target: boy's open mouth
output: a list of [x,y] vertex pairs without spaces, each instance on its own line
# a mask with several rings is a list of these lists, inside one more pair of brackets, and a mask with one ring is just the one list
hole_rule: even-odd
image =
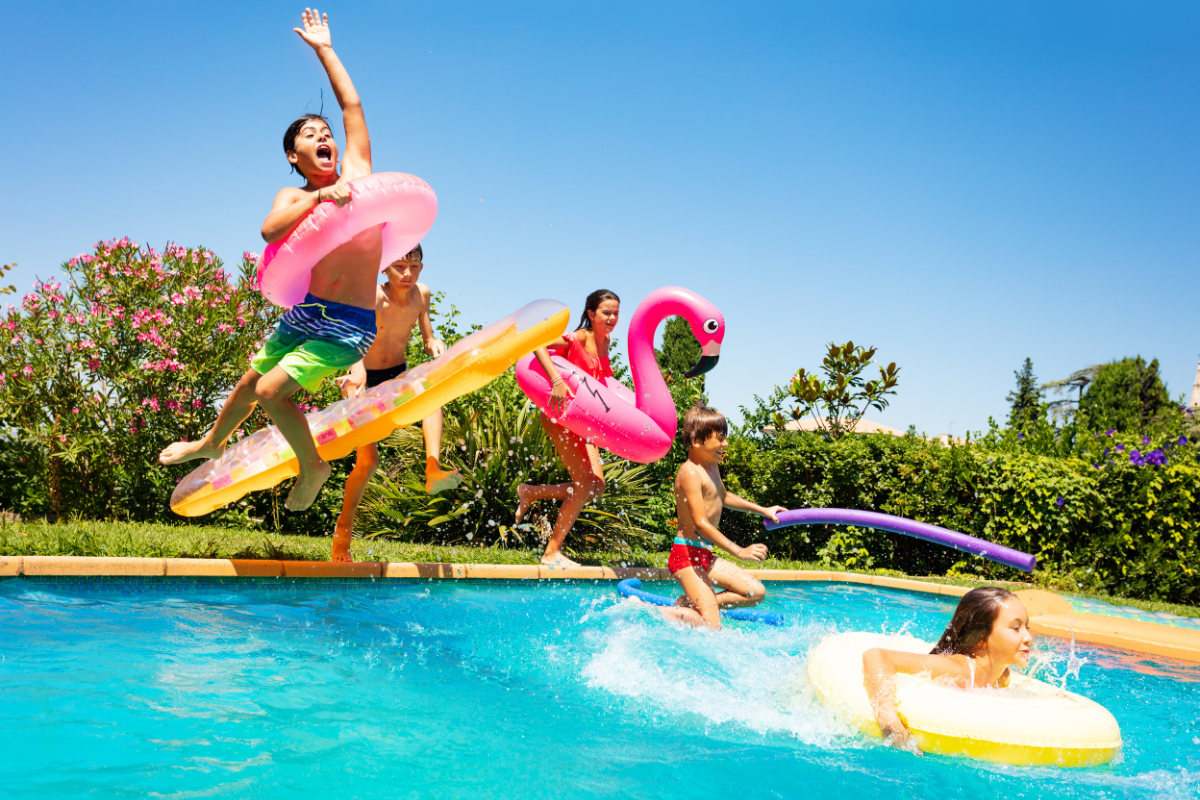
[[332,150],[330,146],[325,144],[317,146],[316,153],[318,160],[327,161],[332,160]]

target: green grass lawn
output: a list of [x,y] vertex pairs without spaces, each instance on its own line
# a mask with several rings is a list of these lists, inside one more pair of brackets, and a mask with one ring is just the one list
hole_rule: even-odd
[[[289,560],[329,560],[331,538],[293,535],[215,527],[142,523],[100,522],[74,520],[50,525],[43,521],[22,522],[0,521],[0,555],[29,555],[113,557],[222,558]],[[351,547],[354,559],[364,561],[512,564],[539,564],[541,550],[494,547],[445,546],[409,543],[383,539],[355,539]],[[1028,583],[1011,583],[936,576],[908,576],[893,570],[866,570],[867,574],[880,574],[969,587],[1001,583],[1012,588],[1043,588],[1152,611],[1167,611],[1186,616],[1200,616],[1200,608],[1157,601],[1134,600],[1043,582],[1035,572]],[[667,552],[636,552],[631,555],[591,550],[576,558],[586,565],[666,567]],[[760,563],[734,561],[750,568],[847,571],[814,563],[771,558]]]

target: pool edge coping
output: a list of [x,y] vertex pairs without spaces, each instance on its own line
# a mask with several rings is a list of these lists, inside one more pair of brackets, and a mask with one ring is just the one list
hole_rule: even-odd
[[[652,581],[672,579],[667,569],[648,567],[548,567],[543,565],[471,564],[444,562],[346,562],[177,558],[136,558],[57,556],[0,556],[0,578],[49,576],[358,578],[363,579],[415,578],[449,580],[620,580],[635,578]],[[1028,589],[1017,591],[1030,612],[1030,629],[1037,633],[1200,663],[1200,632],[1161,624],[1073,611],[1067,598],[1046,590]],[[970,588],[904,578],[837,571],[762,569],[748,571],[762,581],[851,583],[961,598]]]

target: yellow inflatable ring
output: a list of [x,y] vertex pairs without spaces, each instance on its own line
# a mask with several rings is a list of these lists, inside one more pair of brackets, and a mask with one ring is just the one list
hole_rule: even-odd
[[[1118,723],[1109,711],[1092,700],[1014,672],[1009,689],[967,691],[944,686],[918,675],[896,675],[897,712],[923,751],[1019,765],[1084,766],[1107,763],[1117,756],[1122,744]],[[928,653],[933,646],[914,637],[855,632],[832,635],[822,640],[808,655],[808,679],[818,696],[835,714],[870,736],[882,736],[863,684],[862,653],[876,647],[915,653]]]
[[[569,309],[555,300],[540,300],[529,304],[510,315],[461,339],[435,360],[423,363],[397,378],[306,416],[320,456],[326,461],[342,458],[361,446],[383,440],[396,429],[416,423],[447,402],[488,384],[524,355],[561,337],[569,320]],[[221,457],[206,462],[180,481],[171,498],[171,509],[177,514],[190,517],[209,513],[253,491],[269,488],[299,473],[298,460],[276,427],[269,427],[229,446]]]

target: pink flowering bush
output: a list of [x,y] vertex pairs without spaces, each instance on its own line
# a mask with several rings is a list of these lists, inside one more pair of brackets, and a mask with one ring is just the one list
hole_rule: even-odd
[[[19,498],[6,486],[4,503],[26,514],[39,511],[96,518],[160,518],[170,514],[167,502],[177,478],[196,466],[159,467],[156,454],[171,441],[198,437],[214,420],[220,404],[246,369],[250,358],[282,312],[264,299],[253,284],[255,254],[246,252],[233,275],[210,250],[169,245],[162,251],[124,239],[96,243],[94,253],[79,255],[62,265],[64,278],[40,281],[16,304],[10,303],[0,320],[0,418],[4,425],[4,476],[23,471],[35,483]],[[266,422],[259,411],[243,427],[248,434]]]

